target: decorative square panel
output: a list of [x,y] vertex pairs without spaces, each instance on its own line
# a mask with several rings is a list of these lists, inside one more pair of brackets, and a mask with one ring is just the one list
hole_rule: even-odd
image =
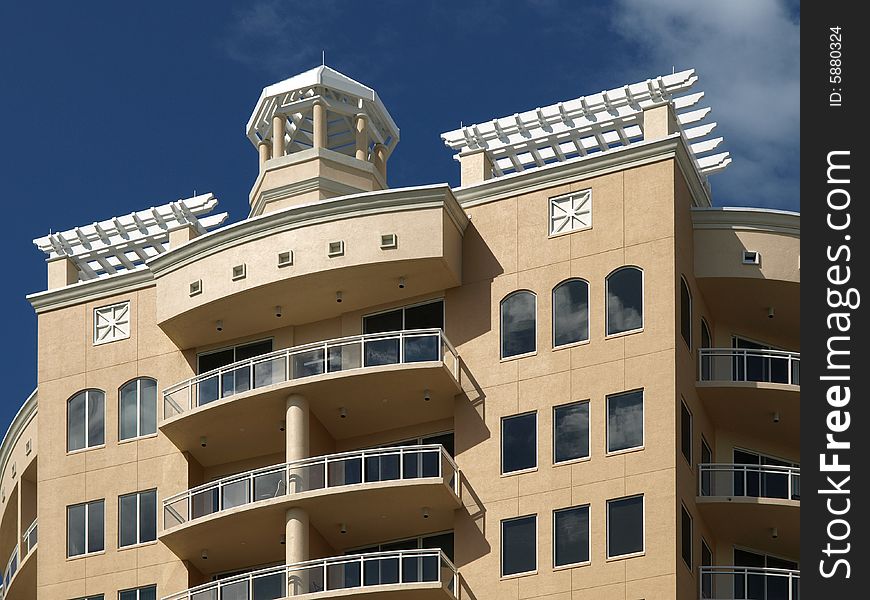
[[94,345],[107,343],[129,338],[130,336],[130,302],[124,302],[94,309]]
[[549,235],[555,235],[588,229],[592,228],[592,198],[591,189],[580,191],[568,195],[550,199],[549,206]]

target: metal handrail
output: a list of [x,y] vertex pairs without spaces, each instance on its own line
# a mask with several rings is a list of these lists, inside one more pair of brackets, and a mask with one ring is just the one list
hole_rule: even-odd
[[[241,392],[233,390],[228,393],[223,388],[224,377],[241,373],[247,376],[246,390],[273,385],[320,374],[349,371],[387,364],[402,364],[425,361],[407,360],[405,353],[406,340],[439,336],[437,356],[429,360],[444,361],[445,349],[453,358],[452,373],[457,382],[459,378],[459,354],[440,329],[432,328],[366,334],[332,339],[278,350],[226,365],[172,385],[163,391],[164,409],[164,419],[185,412],[201,404],[199,396],[194,400],[194,395],[199,393],[199,385],[212,380],[217,384],[216,397],[207,401],[217,400]],[[398,355],[391,362],[372,365],[364,365],[364,352],[368,343],[395,340],[398,344]],[[358,365],[347,367],[343,365],[335,366],[329,351],[350,346],[359,346],[360,353],[357,357]],[[293,358],[317,351],[322,355],[317,359],[319,369],[311,373],[294,373]],[[257,385],[257,366],[263,368],[268,364],[269,368],[263,370],[268,376],[268,381],[262,385]],[[175,397],[181,392],[182,398]],[[276,378],[275,370],[280,370]]]
[[[232,475],[191,488],[163,500],[164,528],[169,529],[168,523],[174,520],[178,525],[232,508],[301,492],[399,480],[413,480],[431,477],[446,477],[443,465],[445,461],[451,470],[449,482],[455,494],[459,496],[459,469],[455,461],[441,444],[430,444],[358,450],[302,459],[278,465],[270,466]],[[398,457],[398,472],[394,479],[369,479],[366,459],[392,457]],[[359,481],[333,483],[330,478],[330,465],[340,465],[352,460],[359,461]],[[425,475],[420,464],[416,475],[405,475],[406,457],[421,459],[426,455],[438,455],[437,474]],[[193,498],[213,492],[212,502],[217,498],[217,508],[199,515],[193,515]],[[271,483],[277,487],[272,495],[259,499],[253,497],[257,481],[272,475]],[[243,484],[244,500],[225,508],[224,489]],[[306,483],[300,471],[313,467],[319,467],[315,485],[311,486],[310,478]],[[295,483],[295,491],[290,489]]]
[[[37,519],[34,520],[25,532],[22,537],[26,549],[25,556],[29,555],[38,543]],[[33,541],[31,544],[31,537],[33,537]]]
[[[737,592],[734,588],[742,579],[743,591],[748,589],[751,579],[764,577],[764,589],[763,596],[758,600],[768,600],[768,585],[770,580],[779,581],[785,580],[788,596],[784,597],[777,592],[775,598],[785,600],[798,600],[800,577],[800,571],[788,569],[733,566],[701,566],[699,579],[700,589],[699,597],[703,600],[734,600],[738,598]],[[725,578],[723,582],[719,584],[720,578]],[[739,598],[746,597],[744,593]]]
[[[282,593],[287,594],[287,590],[295,587],[303,594],[326,592],[337,590],[400,584],[411,585],[438,581],[455,596],[457,571],[455,566],[440,549],[415,549],[410,550],[378,552],[317,559],[255,571],[200,585],[166,597],[161,600],[187,600],[214,591],[214,597],[219,597],[221,590],[231,587],[235,592],[247,587],[249,597],[253,597],[254,580],[281,577]],[[397,581],[366,583],[364,568],[366,564],[381,563],[395,560]],[[422,559],[433,558],[438,560],[437,578],[423,579],[421,572]],[[406,561],[417,559],[416,568],[412,574],[407,571]],[[350,582],[336,582],[340,577],[330,578],[330,573],[349,578]],[[442,572],[443,567],[450,574],[446,582]]]
[[[699,348],[698,381],[707,381],[754,382],[783,383],[791,385],[800,385],[800,353],[787,351],[768,349],[724,348]],[[772,365],[781,364],[786,367],[785,380],[781,381],[773,376]],[[750,369],[761,365],[761,376],[754,376],[750,374]],[[721,363],[722,359],[726,359],[725,364]]]
[[[720,463],[698,463],[698,495],[702,497],[724,496],[790,499],[800,499],[800,468],[787,466]],[[787,497],[778,496],[765,494],[760,481],[757,494],[748,494],[750,478],[756,475],[783,476],[787,478]],[[726,493],[718,493],[718,480],[714,480],[715,474],[726,473],[726,480],[730,485]],[[743,492],[738,494],[735,488],[735,477],[741,477],[740,481],[743,486]]]

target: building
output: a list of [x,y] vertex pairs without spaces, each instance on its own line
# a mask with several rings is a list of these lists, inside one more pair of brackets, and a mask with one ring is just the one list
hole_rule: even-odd
[[269,599],[289,596],[488,600],[512,598],[593,599],[797,598],[799,582],[799,215],[775,210],[712,208],[708,176],[731,162],[713,131],[690,70],[454,130],[442,136],[462,169],[460,188],[441,184],[389,189],[387,163],[400,132],[375,91],[324,65],[265,88],[246,127],[260,158],[247,219],[227,225],[210,193],[35,239],[48,258],[48,289],[28,296],[38,316],[38,384],[3,440],[0,545],[6,599]]

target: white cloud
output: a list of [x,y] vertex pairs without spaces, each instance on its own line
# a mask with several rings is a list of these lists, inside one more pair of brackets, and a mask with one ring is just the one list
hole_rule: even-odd
[[725,135],[725,147],[731,151],[734,161],[725,172],[711,177],[715,204],[767,205],[772,207],[798,209],[799,205],[799,118],[800,114],[799,79],[799,21],[794,10],[782,0],[730,0],[726,2],[699,2],[695,0],[617,0],[617,9],[613,16],[613,25],[619,35],[644,50],[641,59],[630,67],[632,76],[646,77],[663,73],[672,65],[677,69],[696,68],[700,77],[699,87],[706,93],[705,102],[713,108],[712,118],[719,123],[718,135]]

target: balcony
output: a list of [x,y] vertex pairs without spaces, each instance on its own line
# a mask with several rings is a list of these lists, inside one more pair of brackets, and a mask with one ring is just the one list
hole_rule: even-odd
[[457,582],[457,570],[451,561],[438,549],[426,550],[412,550],[331,557],[265,569],[208,583],[164,598],[163,600],[269,600],[292,597],[313,598],[327,598],[366,594],[366,598],[373,600],[404,597],[409,593],[421,600],[454,599]]
[[[181,450],[190,452],[204,466],[284,451],[284,439],[276,427],[285,417],[285,400],[289,394],[300,394],[308,398],[311,411],[336,440],[451,417],[454,409],[454,396],[461,391],[458,353],[440,329],[422,329],[352,336],[284,349],[232,364],[174,385],[164,391],[164,413],[160,428]],[[208,435],[208,448],[203,448],[200,442],[201,435]]]
[[765,438],[778,443],[796,446],[799,440],[800,420],[800,354],[786,351],[733,348],[701,348],[699,352],[699,374],[697,391],[709,414],[717,427]]
[[796,570],[771,568],[762,568],[735,566],[701,566],[700,571],[700,600],[739,600],[743,599],[764,600],[799,600],[800,572]]
[[699,488],[696,503],[698,510],[719,539],[727,539],[744,546],[756,548],[780,555],[799,556],[800,516],[800,468],[768,465],[734,464],[699,464]]
[[[400,538],[425,526],[428,531],[453,529],[453,513],[461,505],[458,494],[459,472],[455,462],[441,445],[419,445],[354,451],[301,460],[234,475],[193,488],[163,501],[164,529],[160,539],[180,557],[200,567],[212,570],[232,569],[238,559],[236,552],[241,542],[254,542],[244,552],[250,564],[266,564],[283,558],[284,548],[278,542],[278,533],[284,530],[286,508],[299,507],[307,510],[310,522],[333,547],[357,547],[378,539]],[[209,548],[208,564],[200,564],[203,547]],[[344,525],[343,533],[336,524],[337,514]],[[275,540],[272,544],[256,543],[263,540]]]
[[0,581],[0,600],[14,600],[18,598],[33,598],[36,591],[36,561],[33,557],[37,547],[37,522],[35,519],[22,536],[22,554],[19,560],[19,548],[17,544],[7,562]]

